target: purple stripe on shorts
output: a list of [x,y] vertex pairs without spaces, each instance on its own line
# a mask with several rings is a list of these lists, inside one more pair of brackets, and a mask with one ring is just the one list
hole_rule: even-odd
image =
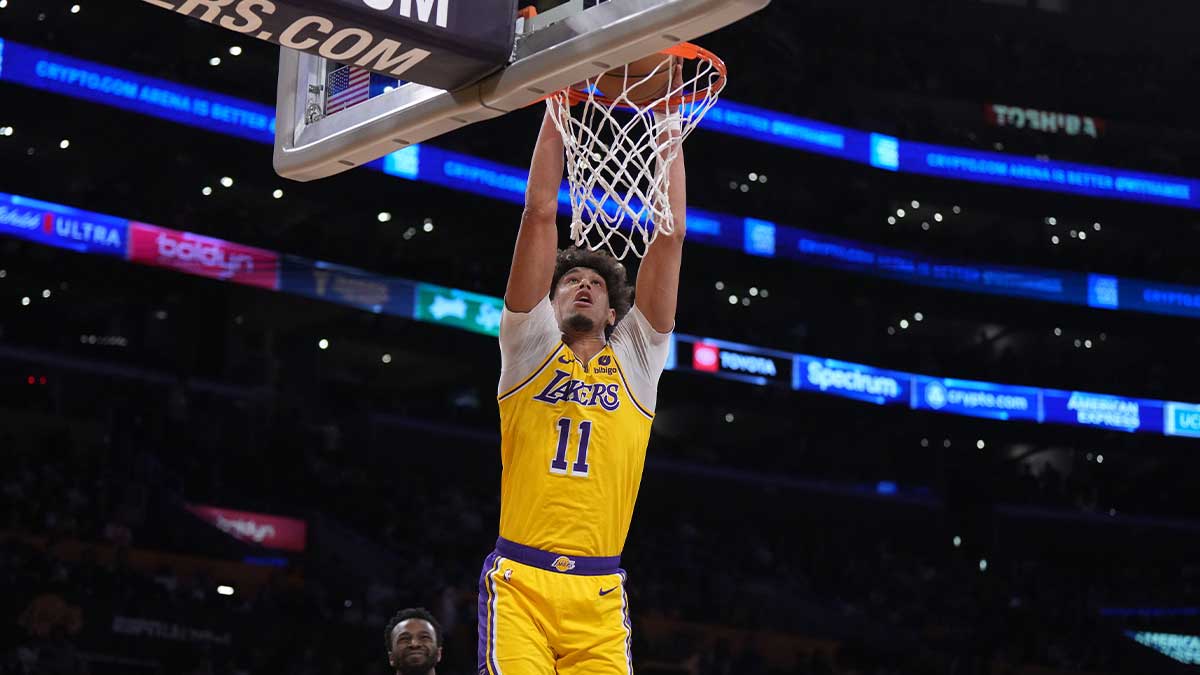
[[628,671],[629,675],[633,675],[632,640],[632,630],[628,600],[628,596],[625,587],[627,577],[625,571],[621,570],[620,574],[622,582],[622,609],[623,625],[626,631],[626,654]]
[[495,571],[499,556],[495,553],[491,553],[485,560],[479,582],[478,617],[477,630],[478,636],[477,666],[480,673],[489,673],[487,661],[490,655],[491,601],[494,589],[491,585],[490,574]]
[[502,538],[498,538],[495,552],[504,557],[529,566],[560,573],[589,576],[618,574],[620,570],[620,556],[600,557],[571,556],[545,551],[516,543]]

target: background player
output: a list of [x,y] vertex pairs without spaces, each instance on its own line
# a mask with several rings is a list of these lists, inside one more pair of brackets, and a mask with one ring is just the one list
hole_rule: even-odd
[[401,610],[390,620],[385,629],[385,642],[389,665],[399,675],[436,675],[436,665],[441,662],[443,654],[442,629],[434,616],[424,608],[408,608]]

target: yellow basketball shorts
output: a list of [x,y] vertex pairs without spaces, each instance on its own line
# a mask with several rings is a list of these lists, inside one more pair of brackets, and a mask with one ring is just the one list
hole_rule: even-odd
[[500,539],[494,552],[487,557],[480,577],[478,639],[478,675],[632,675],[631,631],[624,571],[619,568],[620,557],[603,558],[559,555]]

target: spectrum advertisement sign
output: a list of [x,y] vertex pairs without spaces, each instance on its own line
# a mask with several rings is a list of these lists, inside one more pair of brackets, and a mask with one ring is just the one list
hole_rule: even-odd
[[23,197],[0,193],[0,234],[13,236],[37,243],[84,253],[92,253],[124,257],[127,249],[128,221],[123,219]]
[[174,269],[188,274],[277,291],[280,255],[272,251],[250,247],[217,239],[131,221],[129,255],[131,261],[147,265]]
[[187,510],[237,540],[254,544],[267,548],[298,552],[302,552],[306,549],[307,533],[306,521],[274,515],[233,510],[205,505],[186,504]]
[[793,388],[802,391],[810,391],[868,402],[880,405],[909,403],[912,375],[907,373],[885,370],[863,365],[803,355],[796,355],[793,373]]

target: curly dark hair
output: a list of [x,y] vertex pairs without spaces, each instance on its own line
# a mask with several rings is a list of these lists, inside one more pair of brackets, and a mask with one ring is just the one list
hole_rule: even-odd
[[[559,281],[569,270],[579,267],[591,269],[603,278],[608,292],[610,307],[615,311],[618,324],[633,306],[634,286],[629,283],[626,269],[623,264],[610,254],[604,251],[595,251],[583,248],[569,247],[558,252],[555,268],[551,284],[550,297],[553,300]],[[606,338],[610,336],[616,324],[606,327]]]
[[440,648],[442,644],[442,628],[434,616],[426,609],[421,607],[402,609],[396,613],[388,623],[385,629],[385,645],[387,653],[391,656],[393,647],[392,634],[396,626],[402,622],[411,619],[419,619],[428,622],[434,629],[436,646]]

